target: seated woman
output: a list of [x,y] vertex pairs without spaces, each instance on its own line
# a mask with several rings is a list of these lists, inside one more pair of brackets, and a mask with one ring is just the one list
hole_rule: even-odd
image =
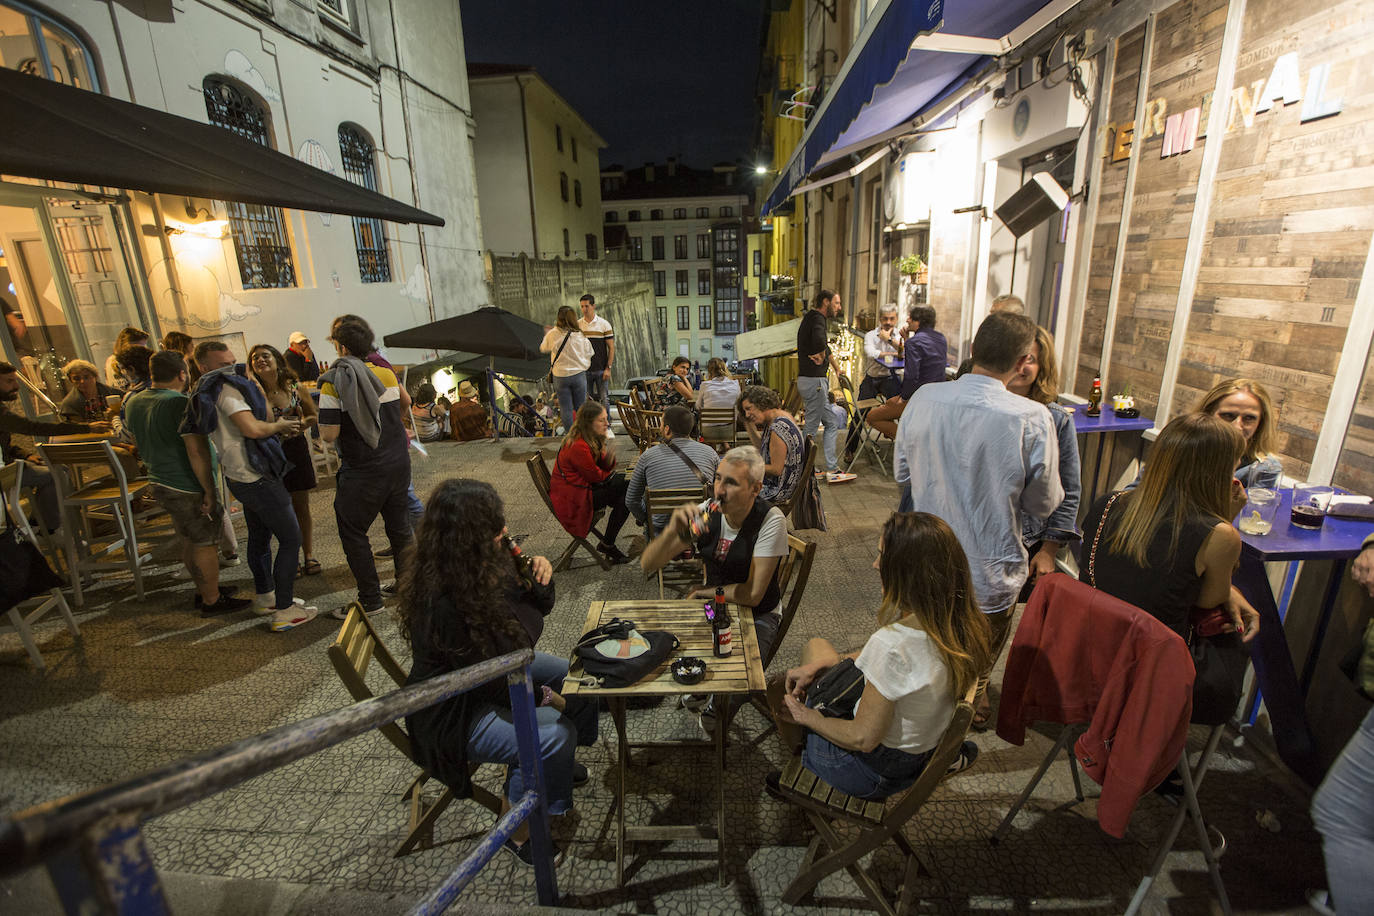
[[657,383],[654,394],[659,411],[669,406],[682,405],[693,406],[695,395],[687,379],[691,366],[691,361],[685,357],[679,356],[672,363],[671,372]]
[[804,437],[794,418],[783,408],[781,398],[777,392],[764,386],[750,386],[745,388],[740,400],[740,409],[746,420],[747,429],[754,446],[759,449],[765,463],[763,488],[759,497],[769,502],[789,499],[800,483],[803,461]]
[[741,394],[740,383],[729,375],[725,361],[720,358],[711,358],[707,365],[707,378],[701,382],[697,400],[698,408],[705,409],[732,408]]
[[436,403],[436,390],[432,384],[427,382],[420,385],[417,389],[410,408],[412,422],[416,436],[422,442],[430,442],[440,440],[446,437],[446,411]]
[[1241,552],[1241,538],[1230,522],[1246,503],[1245,489],[1232,475],[1246,444],[1236,427],[1205,413],[1191,413],[1173,420],[1161,431],[1137,488],[1105,495],[1096,501],[1084,519],[1085,544],[1079,579],[1147,611],[1185,639],[1189,634],[1191,608],[1224,608],[1233,629],[1247,641],[1258,631],[1258,615],[1230,582]]
[[1247,488],[1253,486],[1275,488],[1282,474],[1281,462],[1272,452],[1275,446],[1277,415],[1267,389],[1258,382],[1247,378],[1223,380],[1202,398],[1195,410],[1216,416],[1237,428],[1246,440],[1245,448],[1234,476]]
[[609,508],[611,512],[606,524],[605,537],[597,548],[615,564],[628,563],[630,559],[615,546],[615,540],[629,513],[624,500],[628,482],[624,475],[615,471],[616,461],[613,447],[607,441],[609,426],[607,413],[599,402],[588,400],[578,409],[572,426],[565,435],[551,472],[550,497],[556,517],[568,532],[577,537],[586,537],[590,531],[594,514],[598,509]]
[[[468,479],[451,479],[440,484],[429,498],[399,583],[401,632],[411,645],[414,659],[408,685],[514,651],[535,646],[554,603],[551,564],[543,557],[532,557],[528,566],[514,557],[506,535],[503,504],[489,483]],[[463,798],[471,795],[467,766],[480,761],[508,765],[505,808],[524,794],[525,776],[520,769],[506,678],[497,678],[472,690],[407,716],[406,725],[419,763]],[[530,672],[540,707],[536,711],[544,778],[550,814],[563,814],[572,808],[572,788],[587,779],[586,769],[574,761],[574,746],[593,744],[597,734],[596,705],[564,700],[559,694],[569,666],[564,659],[536,651]],[[522,824],[506,847],[524,864],[533,866],[527,827]]]
[[[884,525],[874,566],[879,570],[884,595],[877,616],[879,626],[860,651],[848,654],[865,680],[862,694],[849,718],[828,718],[805,704],[806,690],[819,675],[843,659],[828,641],[814,637],[804,649],[802,665],[787,672],[779,729],[784,740],[798,737],[787,721],[804,728],[802,764],[831,786],[856,798],[883,799],[914,784],[952,719],[956,707],[990,661],[990,627],[975,602],[967,560],[951,527],[930,513],[893,514]],[[977,755],[977,746],[965,741],[960,768],[968,766]],[[775,790],[779,773],[765,779]]]
[[80,359],[74,359],[65,365],[62,371],[72,387],[59,406],[59,413],[62,419],[73,422],[89,422],[106,420],[108,412],[106,396],[122,396],[122,392],[99,381],[97,370],[93,363]]

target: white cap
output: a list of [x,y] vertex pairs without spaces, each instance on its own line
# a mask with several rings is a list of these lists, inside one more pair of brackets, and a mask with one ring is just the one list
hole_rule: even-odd
[[289,337],[289,344],[294,345],[298,343],[307,341],[310,339],[301,331],[293,331]]

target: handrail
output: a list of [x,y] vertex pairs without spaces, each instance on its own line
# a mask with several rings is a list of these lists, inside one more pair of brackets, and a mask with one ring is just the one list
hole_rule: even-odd
[[[0,878],[46,861],[67,912],[77,912],[84,902],[99,900],[99,909],[120,912],[167,912],[139,828],[142,821],[182,807],[472,689],[505,674],[508,679],[522,771],[535,773],[534,786],[517,806],[531,818],[539,901],[551,906],[557,898],[534,711],[533,689],[528,670],[534,652],[525,648],[336,710],[234,742],[126,781],[35,806],[0,820]],[[503,817],[493,834],[503,834],[486,856],[469,856],[479,870],[524,817]],[[467,882],[456,874],[458,892]],[[73,856],[79,844],[86,855]],[[86,888],[71,888],[73,880]]]
[[[486,371],[488,386],[488,398],[495,418],[494,427],[495,438],[498,440],[503,437],[500,428],[500,420],[507,418],[514,420],[520,430],[517,437],[533,437],[534,433],[525,430],[522,419],[516,415],[500,407],[496,397],[496,385],[503,387],[512,395],[518,398],[522,396],[505,381],[503,377],[489,367]],[[535,413],[535,417],[542,432],[547,436],[553,436],[553,426],[541,415]]]

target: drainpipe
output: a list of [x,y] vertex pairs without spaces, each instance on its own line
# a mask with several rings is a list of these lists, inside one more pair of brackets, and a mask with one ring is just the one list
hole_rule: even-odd
[[[858,287],[857,268],[857,260],[859,237],[861,226],[861,175],[857,174],[853,177],[851,189],[851,209],[852,213],[849,260],[849,285],[846,311],[846,325],[852,325]],[[850,157],[856,163],[860,159],[856,153]],[[870,256],[874,256],[871,250]]]
[[520,92],[520,108],[525,150],[525,157],[527,168],[527,187],[529,200],[531,236],[533,249],[532,254],[535,259],[540,259],[542,255],[538,240],[538,233],[535,206],[535,195],[533,177],[532,156],[526,107],[526,81],[522,78],[517,78],[517,82]]

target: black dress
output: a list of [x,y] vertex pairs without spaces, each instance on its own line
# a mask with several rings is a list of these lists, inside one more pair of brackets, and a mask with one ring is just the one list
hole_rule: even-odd
[[1172,528],[1162,524],[1146,552],[1147,563],[1143,568],[1126,555],[1112,552],[1108,541],[1124,516],[1128,502],[1138,491],[1122,493],[1112,506],[1098,542],[1095,565],[1095,581],[1089,577],[1089,555],[1109,494],[1095,501],[1084,520],[1083,553],[1079,576],[1081,580],[1146,611],[1186,639],[1190,612],[1197,604],[1203,579],[1196,571],[1196,555],[1216,524],[1216,520],[1201,516],[1188,519],[1179,535],[1176,548],[1171,552]]
[[[524,640],[503,639],[492,655],[484,654],[473,645],[456,607],[448,596],[442,596],[428,614],[437,624],[432,632],[412,633],[413,665],[407,681],[408,685],[535,644],[542,632],[544,619],[554,606],[554,584],[525,588],[512,574],[503,598],[523,630]],[[472,710],[486,704],[510,709],[510,700],[505,678],[501,676],[470,691],[407,716],[406,725],[419,764],[463,798],[471,796],[467,767],[467,744]]]

